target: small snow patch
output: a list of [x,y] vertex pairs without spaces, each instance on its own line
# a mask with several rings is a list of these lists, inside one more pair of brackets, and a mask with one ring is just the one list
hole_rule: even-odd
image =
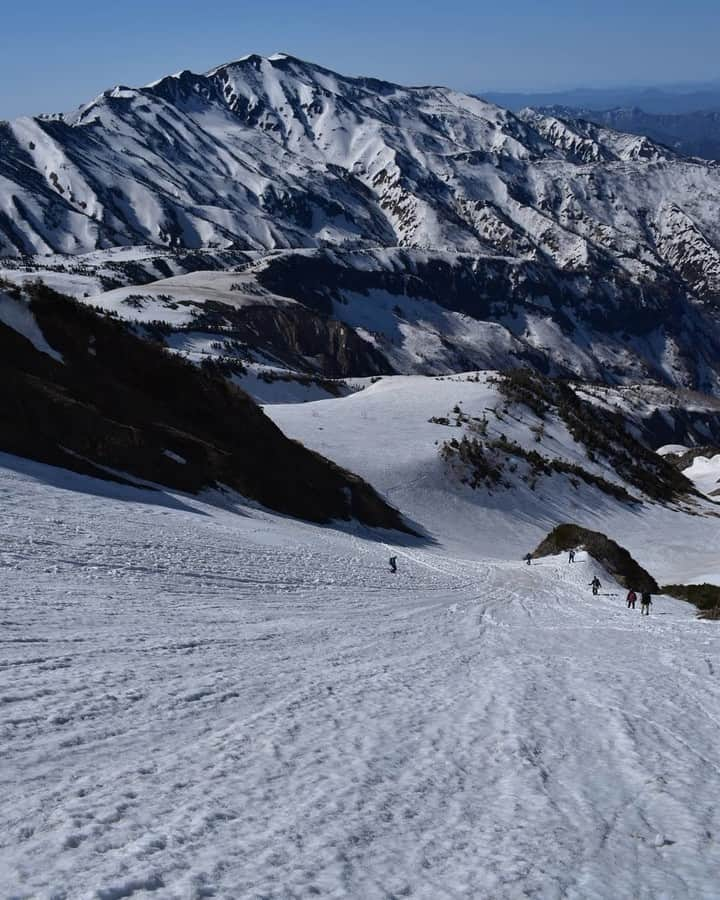
[[683,445],[675,444],[669,444],[658,448],[656,452],[661,456],[672,455],[681,455],[687,452],[690,448]]
[[29,340],[38,351],[47,354],[60,363],[64,362],[63,357],[47,343],[36,320],[25,301],[13,298],[5,294],[0,293],[0,321]]
[[165,449],[162,454],[169,458],[175,462],[179,464],[188,464],[186,459],[170,450]]

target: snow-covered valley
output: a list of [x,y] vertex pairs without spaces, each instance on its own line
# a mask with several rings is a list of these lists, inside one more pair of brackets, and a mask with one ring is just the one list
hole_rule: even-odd
[[287,434],[369,480],[379,491],[449,553],[468,558],[517,558],[535,546],[554,525],[567,520],[607,533],[629,549],[637,560],[665,583],[707,581],[720,584],[720,506],[712,502],[666,505],[649,501],[639,504],[624,503],[586,484],[574,485],[560,474],[538,479],[534,486],[510,472],[509,488],[501,484],[490,490],[472,490],[452,476],[439,451],[443,442],[463,436],[453,409],[472,422],[487,419],[487,437],[504,436],[547,457],[566,459],[610,479],[617,478],[606,465],[588,463],[586,448],[576,443],[561,422],[552,420],[545,424],[540,442],[536,439],[537,419],[528,409],[511,409],[506,413],[491,373],[468,373],[444,377],[386,377],[347,397],[319,400],[314,402],[266,405],[265,410]]
[[[186,71],[138,89],[117,86],[71,114],[0,122],[0,895],[11,900],[154,900],[332,898],[446,900],[717,900],[720,866],[719,623],[696,615],[720,615],[720,167],[611,129],[527,110],[517,115],[457,91],[342,76],[285,54],[246,57],[198,76]],[[579,534],[589,539],[572,565],[549,533]],[[654,593],[650,615],[625,606],[627,587]]]
[[[339,529],[296,522],[215,492],[202,498],[115,485],[5,455],[0,456],[2,619],[0,666],[3,759],[0,810],[0,882],[12,898],[224,897],[613,898],[714,898],[717,888],[720,770],[716,756],[720,703],[717,623],[698,620],[692,605],[656,596],[649,618],[625,608],[624,591],[582,552],[571,566],[565,556],[524,564],[520,553],[533,548],[568,496],[543,513],[547,488],[521,507],[480,494],[437,478],[434,414],[446,413],[449,398],[471,411],[487,402],[489,386],[465,379],[392,379],[341,399],[267,409],[290,433],[353,466],[432,534],[419,539],[350,525]],[[717,562],[720,519],[647,503],[630,512],[581,488],[563,512],[614,532],[659,578],[699,575]],[[604,586],[594,599],[587,584],[596,573]],[[389,573],[388,556],[398,556],[398,574]]]

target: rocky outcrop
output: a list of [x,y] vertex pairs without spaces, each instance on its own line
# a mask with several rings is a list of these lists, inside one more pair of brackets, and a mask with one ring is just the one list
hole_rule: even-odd
[[296,305],[283,307],[254,305],[235,310],[223,305],[206,302],[192,325],[193,329],[220,334],[224,341],[233,341],[251,351],[259,352],[296,372],[328,378],[393,374],[393,370],[387,359],[374,347],[343,322]]
[[692,448],[682,453],[668,453],[664,454],[664,458],[680,470],[683,471],[691,467],[696,459],[701,458],[712,458],[720,454],[720,447],[705,445]]
[[604,534],[590,530],[574,524],[567,523],[556,526],[538,546],[532,554],[534,559],[558,554],[573,549],[583,549],[599,563],[617,582],[625,587],[640,592],[645,591],[656,594],[659,590],[656,580],[632,558],[629,552]]
[[699,618],[720,621],[720,586],[707,583],[693,585],[670,584],[662,587],[662,593],[687,601],[697,607]]

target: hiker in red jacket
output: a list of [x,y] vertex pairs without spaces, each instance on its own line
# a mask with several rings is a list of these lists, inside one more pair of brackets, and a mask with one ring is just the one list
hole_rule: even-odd
[[635,591],[631,589],[627,596],[627,607],[630,608],[635,609],[635,606],[637,598]]

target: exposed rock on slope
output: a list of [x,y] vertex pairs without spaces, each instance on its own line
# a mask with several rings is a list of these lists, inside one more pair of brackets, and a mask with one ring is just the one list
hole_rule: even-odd
[[599,459],[627,483],[647,496],[662,502],[673,502],[697,493],[692,483],[667,460],[653,452],[630,433],[627,419],[620,410],[594,407],[568,384],[544,377],[528,370],[517,370],[500,376],[498,383],[499,389],[509,404],[519,404],[533,411],[542,421],[547,417],[556,417],[562,422],[575,441],[584,447],[589,460]]
[[694,461],[698,458],[709,458],[720,455],[720,448],[711,446],[702,446],[693,448],[681,453],[668,453],[664,454],[664,458],[673,464],[681,471],[691,467]]
[[123,473],[188,492],[219,484],[226,485],[275,510],[315,521],[356,518],[369,525],[406,529],[400,517],[367,483],[286,437],[243,391],[128,331],[127,327],[42,287],[32,287],[29,305],[20,297],[0,292],[0,450],[102,477],[122,478]]
[[657,593],[659,589],[655,579],[633,559],[629,552],[605,535],[574,524],[567,523],[556,526],[532,553],[534,558],[554,555],[572,549],[584,549],[621,585],[639,591]]
[[574,388],[581,398],[606,411],[620,415],[626,420],[629,430],[642,443],[653,450],[671,444],[693,447],[699,445],[720,444],[720,399],[693,391],[679,390],[655,384],[638,384],[610,387],[598,384],[575,384]]
[[[318,316],[341,323],[358,337],[346,367],[336,358],[333,371],[358,376],[393,371],[405,374],[440,374],[484,368],[505,369],[525,364],[551,374],[614,383],[649,380],[715,389],[720,385],[720,336],[714,318],[677,293],[676,283],[656,284],[653,294],[610,272],[600,281],[585,273],[559,270],[546,261],[516,260],[395,248],[391,249],[286,251],[247,262],[237,275],[199,272],[91,297],[91,301],[129,320],[167,319],[170,331],[177,330],[174,304],[184,305],[183,330],[218,332],[258,350],[266,350],[291,369],[299,366],[287,352],[281,330],[262,330],[262,341],[254,338],[255,321],[275,317],[263,307],[293,307],[292,315],[317,322]],[[327,376],[331,371],[314,360],[314,351],[299,369]],[[221,297],[213,290],[218,277],[236,283],[234,292]],[[186,342],[178,338],[172,345],[180,349]]]

